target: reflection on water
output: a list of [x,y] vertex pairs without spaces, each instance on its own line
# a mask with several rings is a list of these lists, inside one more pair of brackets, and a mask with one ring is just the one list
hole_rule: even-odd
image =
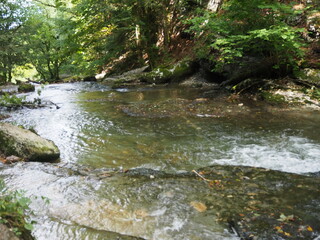
[[[181,114],[176,117],[143,117],[128,115],[116,107],[144,104],[150,106],[154,103],[171,99],[179,99],[192,100],[202,96],[198,90],[189,91],[175,88],[156,88],[122,91],[114,91],[105,86],[93,83],[47,85],[42,91],[41,97],[44,102],[52,102],[59,106],[59,110],[55,106],[36,109],[24,109],[11,113],[11,117],[7,121],[34,128],[40,135],[54,141],[61,151],[61,163],[57,165],[46,165],[34,163],[19,164],[12,168],[0,171],[8,185],[15,189],[25,189],[29,195],[45,196],[51,199],[50,207],[44,206],[36,199],[33,207],[37,213],[37,217],[43,224],[36,225],[34,234],[40,239],[67,239],[104,239],[113,232],[151,239],[234,239],[214,220],[215,212],[206,216],[194,211],[189,202],[202,199],[196,199],[199,189],[199,184],[185,180],[177,182],[175,180],[144,184],[134,183],[130,179],[122,178],[109,179],[103,182],[66,172],[62,173],[57,170],[66,164],[71,166],[80,165],[92,170],[102,168],[110,168],[125,169],[142,167],[174,172],[189,171],[213,164],[241,165],[262,167],[294,173],[320,172],[320,166],[318,158],[320,154],[320,136],[315,132],[320,122],[320,118],[318,112],[290,113],[273,113],[255,109],[246,114],[232,115],[216,118],[208,117],[204,114],[199,117]],[[210,102],[226,108],[231,104],[217,100]],[[34,98],[37,94],[30,94],[28,98]],[[167,110],[177,106],[167,105]]]

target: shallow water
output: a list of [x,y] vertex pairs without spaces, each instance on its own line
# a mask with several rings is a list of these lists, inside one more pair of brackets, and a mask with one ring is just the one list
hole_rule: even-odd
[[[144,104],[157,108],[159,102],[167,101],[163,111],[167,112],[177,107],[171,99],[181,99],[185,101],[191,101],[202,96],[201,91],[176,88],[144,88],[136,90],[112,90],[107,86],[94,83],[75,83],[50,85],[41,90],[41,100],[48,103],[47,107],[35,109],[23,109],[10,113],[11,117],[6,121],[34,128],[41,136],[53,140],[61,151],[61,164],[20,163],[12,167],[2,169],[0,173],[10,188],[26,190],[27,195],[45,196],[50,199],[49,205],[44,205],[40,199],[34,200],[32,207],[36,213],[37,224],[34,233],[37,239],[117,239],[111,232],[151,239],[237,239],[235,235],[231,234],[226,230],[226,226],[215,221],[216,213],[213,209],[203,213],[194,209],[190,203],[201,200],[205,195],[199,194],[200,182],[188,179],[171,179],[152,181],[153,177],[142,180],[119,176],[100,178],[95,175],[78,175],[74,169],[85,169],[87,173],[98,171],[101,177],[106,169],[116,169],[147,168],[173,173],[189,172],[196,169],[214,164],[223,165],[237,165],[261,167],[287,172],[300,174],[320,171],[320,135],[317,130],[320,122],[319,111],[282,112],[266,110],[257,106],[242,108],[236,104],[219,99],[210,100],[210,104],[225,109],[237,107],[237,114],[227,111],[217,118],[209,107],[203,114],[152,115],[148,116],[148,111],[142,115],[124,111],[120,106],[140,106]],[[26,94],[31,100],[38,95],[34,94]]]

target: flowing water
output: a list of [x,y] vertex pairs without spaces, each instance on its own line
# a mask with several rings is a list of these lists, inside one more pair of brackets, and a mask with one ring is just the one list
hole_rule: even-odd
[[[53,164],[35,163],[20,163],[9,167],[1,166],[1,174],[9,188],[26,190],[26,195],[33,197],[32,208],[35,213],[34,218],[37,222],[33,234],[38,239],[128,239],[125,235],[157,240],[184,239],[238,239],[235,235],[229,232],[226,225],[221,223],[217,209],[213,203],[210,209],[207,186],[197,179],[183,176],[193,170],[212,165],[228,165],[261,167],[289,173],[302,174],[320,172],[320,136],[318,129],[320,121],[319,111],[304,111],[286,112],[265,110],[263,107],[229,103],[218,98],[203,103],[201,112],[189,114],[190,106],[197,106],[201,95],[200,90],[190,90],[172,87],[112,90],[107,86],[95,83],[46,85],[41,91],[42,102],[48,102],[47,107],[32,109],[23,109],[10,113],[11,117],[6,121],[32,128],[41,136],[54,141],[61,151],[61,162]],[[134,177],[123,174],[129,169],[141,169],[141,177]],[[26,94],[29,99],[36,98],[37,94]],[[50,198],[50,203],[45,203],[40,197]],[[170,175],[163,177],[158,176],[159,171]],[[213,112],[219,107],[219,116]],[[155,114],[159,109],[160,114]]]

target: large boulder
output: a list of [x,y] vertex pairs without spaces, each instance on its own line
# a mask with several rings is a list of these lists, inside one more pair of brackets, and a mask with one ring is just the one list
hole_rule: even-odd
[[172,82],[178,82],[182,80],[182,79],[191,75],[195,72],[195,68],[193,62],[189,61],[181,61],[172,66],[168,67],[159,67],[150,72],[144,74],[140,77],[140,81],[153,84],[162,84]]
[[28,130],[6,123],[0,123],[0,150],[6,155],[15,155],[20,157],[28,161],[50,162],[56,160],[60,157],[60,153],[58,147],[51,141],[47,140]]

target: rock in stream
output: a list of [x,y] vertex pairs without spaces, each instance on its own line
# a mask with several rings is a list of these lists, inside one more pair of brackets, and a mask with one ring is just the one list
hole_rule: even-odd
[[57,160],[61,156],[58,147],[51,141],[47,140],[28,130],[6,123],[0,123],[0,150],[7,156],[11,155],[15,155],[24,159],[27,161],[33,161],[48,162]]

